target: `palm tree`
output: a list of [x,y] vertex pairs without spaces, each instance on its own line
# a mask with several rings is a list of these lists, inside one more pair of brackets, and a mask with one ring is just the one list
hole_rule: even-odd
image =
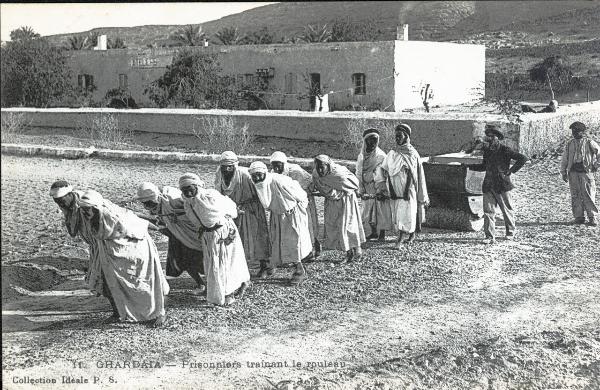
[[85,48],[88,49],[92,49],[97,45],[98,37],[100,34],[97,32],[90,32],[88,36],[86,37],[86,41]]
[[254,31],[253,33],[248,35],[246,42],[249,44],[271,44],[275,41],[273,35],[269,32],[267,27],[263,27],[260,31]]
[[122,38],[118,37],[116,37],[114,41],[110,39],[108,40],[107,44],[107,48],[110,49],[125,49],[126,47]]
[[201,26],[188,25],[181,28],[171,35],[169,38],[180,43],[184,46],[202,46],[204,41],[206,38],[206,34],[202,30]]
[[300,34],[298,38],[303,42],[312,43],[327,42],[331,40],[332,34],[327,27],[326,23],[325,25],[321,26],[317,26],[307,25],[304,29],[303,33]]
[[68,41],[70,50],[82,50],[86,48],[88,38],[81,35],[76,35],[69,37]]
[[218,31],[215,35],[223,45],[236,45],[243,44],[247,38],[245,34],[241,34],[237,28],[229,27],[225,27]]
[[34,39],[40,37],[40,34],[36,33],[31,27],[27,26],[23,26],[15,30],[11,31],[10,36],[11,40],[14,41],[21,41]]

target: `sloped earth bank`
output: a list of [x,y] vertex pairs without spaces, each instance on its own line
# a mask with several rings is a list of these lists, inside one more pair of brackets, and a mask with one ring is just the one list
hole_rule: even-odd
[[[534,389],[561,388],[593,389],[600,388],[600,229],[572,225],[568,189],[558,175],[558,160],[549,159],[528,164],[518,175],[514,196],[519,228],[517,241],[487,246],[481,243],[482,234],[427,229],[413,246],[395,252],[391,238],[384,243],[370,243],[361,262],[348,265],[333,265],[342,255],[328,250],[318,262],[309,266],[309,279],[297,289],[285,285],[290,271],[279,269],[271,279],[256,281],[246,297],[229,308],[209,307],[203,299],[193,295],[193,282],[188,276],[171,280],[167,326],[155,330],[144,325],[106,324],[102,322],[111,312],[107,302],[88,293],[82,281],[87,255],[83,242],[69,238],[61,225],[61,214],[46,193],[54,179],[66,177],[80,188],[96,188],[113,202],[129,199],[140,181],[175,185],[181,172],[196,171],[210,184],[215,166],[95,160],[68,160],[2,156],[2,176],[3,388],[30,388],[34,386],[14,382],[42,378],[56,378],[57,385],[35,384],[35,388],[63,388],[62,376],[88,379],[92,388],[94,377],[99,378],[96,386],[116,388],[226,388],[347,389],[425,388]],[[163,259],[166,251],[166,240],[155,235]],[[269,367],[273,362],[284,367]]]
[[[269,156],[276,151],[283,151],[288,156],[308,158],[324,153],[329,153],[332,158],[355,160],[359,152],[354,148],[349,148],[341,142],[334,142],[299,140],[277,137],[261,137],[257,136],[246,154],[255,155]],[[193,135],[155,133],[143,132],[133,132],[129,143],[111,143],[108,148],[112,149],[165,151],[170,152],[177,151],[184,152],[207,153],[216,146],[209,147],[207,139],[200,139]],[[86,147],[93,146],[97,148],[107,148],[103,143],[89,138],[80,131],[66,128],[48,128],[36,127],[26,129],[16,136],[9,142],[16,143],[33,144],[66,147]]]

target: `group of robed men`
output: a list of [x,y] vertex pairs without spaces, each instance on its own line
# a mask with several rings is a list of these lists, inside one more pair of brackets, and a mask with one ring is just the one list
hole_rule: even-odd
[[[112,319],[131,322],[152,321],[157,327],[163,323],[165,316],[164,303],[170,288],[161,268],[157,249],[147,230],[152,226],[169,237],[166,275],[176,277],[186,270],[206,295],[207,302],[218,305],[229,305],[244,294],[250,283],[249,265],[259,265],[258,278],[272,275],[275,267],[293,266],[290,284],[298,284],[306,278],[305,264],[318,257],[322,248],[345,251],[345,262],[357,261],[362,255],[361,245],[368,239],[385,240],[385,230],[397,232],[396,247],[412,242],[425,216],[425,208],[429,203],[421,158],[410,142],[411,127],[400,123],[395,129],[395,147],[386,154],[379,147],[379,130],[371,129],[363,131],[363,145],[357,161],[356,175],[324,154],[315,157],[312,175],[296,164],[288,163],[285,153],[275,152],[270,158],[271,171],[263,162],[255,161],[247,168],[239,166],[237,156],[231,151],[223,152],[215,177],[215,189],[208,189],[196,174],[187,173],[179,178],[179,188],[166,186],[161,189],[147,181],[138,186],[136,198],[155,219],[156,227],[130,210],[117,206],[93,190],[76,191],[65,181],[56,181],[49,192],[64,213],[67,230],[73,236],[79,235],[90,247],[90,260],[86,280],[92,290],[108,298],[113,308]],[[513,186],[509,176],[522,167],[528,158],[499,143],[504,136],[497,126],[487,125],[483,150],[483,164],[472,168],[486,171],[484,190],[485,235],[490,241],[494,240],[495,207],[499,207],[504,215],[508,240],[514,236],[515,224],[510,195]],[[567,176],[574,177],[581,162],[589,171],[600,165],[597,145],[592,141],[574,148],[567,146]],[[586,199],[576,211],[586,209],[592,222],[598,210],[590,200],[589,175],[571,179],[572,194],[583,184]],[[315,196],[324,196],[324,236],[320,241]],[[265,209],[271,213],[268,225]],[[574,132],[582,127],[576,121]],[[575,150],[573,159],[568,154],[571,149]]]

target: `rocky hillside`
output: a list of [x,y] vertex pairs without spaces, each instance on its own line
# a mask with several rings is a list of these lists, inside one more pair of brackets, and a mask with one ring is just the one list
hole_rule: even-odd
[[[406,23],[410,25],[409,38],[419,40],[460,40],[469,39],[482,40],[491,44],[499,38],[494,33],[503,32],[509,34],[518,32],[526,35],[515,35],[517,41],[527,41],[526,44],[548,44],[548,34],[552,32],[551,40],[580,40],[599,35],[600,3],[591,1],[493,1],[406,1],[388,2],[384,1],[358,2],[286,2],[260,7],[201,24],[203,31],[210,36],[224,27],[237,27],[241,32],[248,33],[267,27],[277,38],[294,36],[309,24],[330,24],[337,19],[349,19],[353,21],[375,20],[382,33],[380,40],[394,39],[397,25]],[[112,37],[121,37],[129,48],[167,45],[169,36],[182,26],[174,25],[151,25],[134,27],[104,27],[81,33],[97,32]],[[66,44],[71,34],[62,34],[48,37],[56,44]]]

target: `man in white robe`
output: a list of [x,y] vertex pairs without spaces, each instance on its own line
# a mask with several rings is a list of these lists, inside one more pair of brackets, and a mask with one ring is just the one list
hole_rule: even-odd
[[315,167],[313,173],[313,183],[310,189],[325,198],[324,207],[324,236],[323,245],[324,249],[334,249],[346,251],[346,262],[357,261],[362,257],[361,244],[366,241],[363,229],[361,216],[356,194],[358,187],[358,180],[355,175],[346,168],[335,163],[326,155],[320,155],[315,158]]
[[411,129],[407,124],[400,124],[395,128],[396,147],[388,152],[378,171],[375,180],[378,184],[378,198],[389,198],[391,203],[393,229],[398,233],[397,248],[400,249],[404,235],[408,234],[408,244],[415,240],[415,231],[420,229],[420,225],[424,220],[424,210],[429,202],[423,167],[418,152],[410,143]]
[[111,296],[109,291],[104,282],[99,257],[99,244],[92,231],[91,226],[87,218],[85,218],[79,205],[79,200],[84,192],[75,190],[69,183],[63,180],[59,180],[52,184],[50,191],[50,195],[61,210],[64,216],[66,228],[70,236],[75,237],[79,236],[89,247],[89,262],[85,277],[85,280],[90,290],[94,292],[99,296],[104,295],[109,301],[113,310],[113,314],[108,320],[111,321],[119,317],[118,311]]
[[290,163],[287,161],[287,157],[283,152],[277,151],[271,155],[270,162],[271,168],[273,172],[287,176],[298,182],[307,195],[308,201],[308,208],[309,228],[312,244],[313,242],[313,258],[317,258],[320,254],[321,250],[321,245],[317,235],[319,235],[318,220],[315,198],[310,191],[310,187],[313,181],[312,175],[297,164]]
[[203,243],[204,264],[207,286],[207,302],[217,305],[230,305],[237,299],[241,298],[248,287],[250,282],[250,276],[244,253],[244,248],[237,227],[233,220],[237,215],[237,206],[232,200],[213,189],[205,189],[204,184],[196,174],[186,173],[179,180],[179,186],[184,197],[184,208],[188,217],[198,230]]
[[133,212],[120,207],[105,199],[97,192],[93,190],[87,190],[79,200],[79,206],[91,225],[92,232],[99,245],[99,257],[104,278],[119,314],[119,320],[126,322],[142,322],[153,321],[154,326],[161,326],[166,318],[165,311],[165,297],[169,291],[169,287],[161,267],[158,251],[152,239],[148,233],[148,222],[136,216]]
[[298,284],[307,276],[301,261],[311,255],[312,247],[308,223],[308,215],[307,210],[308,200],[305,192],[298,182],[286,176],[275,173],[269,173],[267,167],[264,163],[258,161],[251,164],[249,170],[260,200],[264,207],[271,211],[270,220],[270,240],[272,248],[270,262],[272,266],[279,267],[289,264],[295,264],[295,270],[290,281],[293,284]]
[[363,226],[365,233],[371,232],[367,239],[377,239],[380,241],[385,241],[385,231],[391,229],[391,211],[389,199],[376,199],[377,190],[375,180],[375,175],[377,170],[381,165],[386,155],[379,147],[379,131],[376,129],[368,129],[363,132],[363,145],[360,154],[358,155],[356,167],[356,175],[359,181],[358,195],[363,200],[361,205]]

